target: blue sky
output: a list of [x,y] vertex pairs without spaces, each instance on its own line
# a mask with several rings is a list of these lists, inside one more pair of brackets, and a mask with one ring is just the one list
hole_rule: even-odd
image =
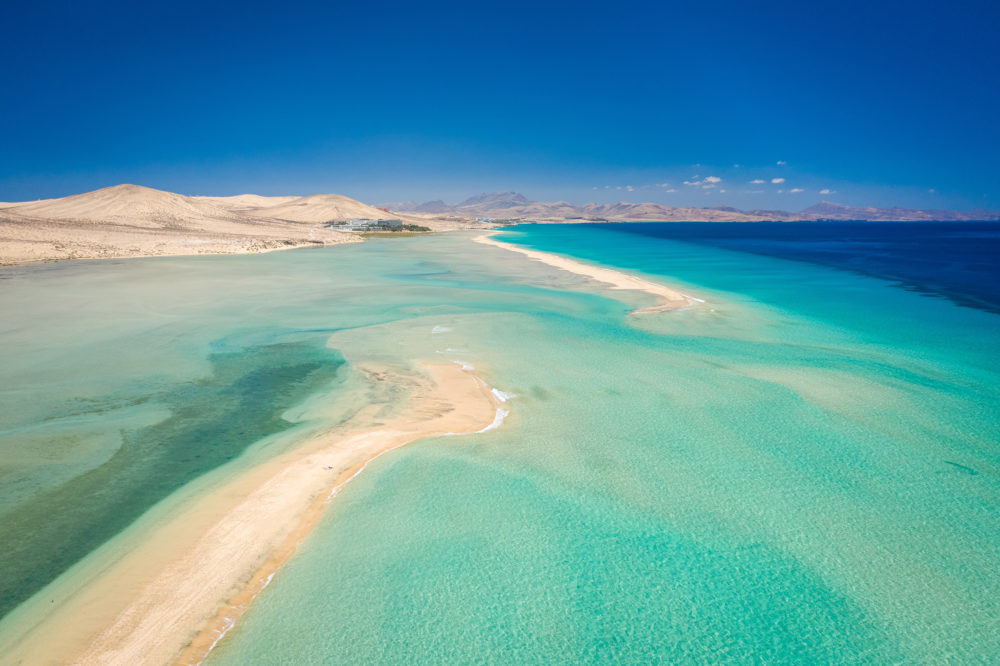
[[1000,47],[1000,3],[992,2],[580,2],[156,3],[94,1],[7,6],[0,31],[0,201],[67,195],[125,181],[191,194],[341,192],[370,202],[442,198],[452,202],[482,191],[514,189],[534,199],[655,201],[675,205],[726,205],[797,210],[823,199],[853,204],[1000,209]]

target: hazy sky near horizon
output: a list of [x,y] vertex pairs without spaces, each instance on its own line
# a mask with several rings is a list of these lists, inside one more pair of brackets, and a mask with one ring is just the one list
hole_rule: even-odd
[[1000,2],[683,2],[354,2],[302,3],[214,2],[128,3],[98,1],[9,4],[0,27],[0,201],[62,196],[126,181],[189,194],[340,192],[369,202],[464,198],[481,191],[516,190],[535,200],[654,201],[667,204],[799,210],[821,200],[858,204],[1000,209],[1000,47]]

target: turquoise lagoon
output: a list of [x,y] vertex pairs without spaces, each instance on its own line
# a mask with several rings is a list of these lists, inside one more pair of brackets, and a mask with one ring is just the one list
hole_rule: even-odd
[[[440,359],[476,365],[490,384],[515,395],[504,426],[486,433],[421,441],[377,460],[342,492],[312,535],[210,657],[208,663],[670,663],[991,662],[1000,654],[1000,378],[996,364],[999,316],[855,272],[704,244],[578,225],[518,227],[501,238],[641,274],[677,287],[705,302],[672,314],[629,315],[652,297],[604,290],[587,280],[455,234],[250,257],[201,257],[59,264],[0,270],[0,303],[8,316],[0,326],[2,368],[0,537],[21,549],[5,556],[2,585],[8,630],[41,589],[72,579],[77,568],[146,523],[175,497],[292,446],[319,422],[342,419],[370,395],[356,365]],[[39,519],[76,504],[73,520],[35,534]]]

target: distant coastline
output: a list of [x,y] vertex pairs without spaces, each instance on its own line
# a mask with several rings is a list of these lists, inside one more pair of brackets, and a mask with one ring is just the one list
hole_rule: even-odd
[[892,221],[1000,221],[1000,211],[977,210],[969,211],[858,207],[822,202],[798,212],[763,210],[744,211],[727,206],[696,208],[649,203],[583,204],[532,201],[513,191],[478,195],[458,204],[401,202],[375,207],[336,193],[305,196],[188,196],[136,185],[118,185],[86,193],[42,201],[0,203],[0,266],[52,260],[143,257],[206,254],[245,254],[364,241],[364,232],[395,226],[416,232],[490,228],[528,222],[547,223],[629,222]]
[[850,206],[824,201],[797,212],[778,210],[741,210],[730,206],[694,207],[677,207],[655,203],[620,202],[611,204],[590,203],[578,205],[565,201],[551,202],[533,201],[516,192],[504,191],[477,195],[457,204],[448,204],[439,200],[420,204],[411,201],[382,204],[385,208],[415,214],[436,214],[493,222],[523,222],[528,221],[569,223],[600,222],[689,222],[814,221],[1000,221],[1000,211],[978,210],[965,211],[951,210],[864,207]]

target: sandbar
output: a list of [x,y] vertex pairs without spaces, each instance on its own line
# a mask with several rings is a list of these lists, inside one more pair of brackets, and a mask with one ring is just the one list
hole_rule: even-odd
[[633,290],[645,292],[657,297],[659,301],[656,305],[634,310],[632,314],[646,314],[667,311],[690,306],[700,301],[681,292],[660,284],[608,268],[587,264],[555,254],[526,248],[511,244],[497,241],[489,233],[473,238],[477,242],[494,246],[522,254],[532,259],[563,270],[587,277],[608,285],[615,290]]
[[376,457],[418,439],[486,431],[507,413],[501,402],[477,374],[457,364],[426,364],[413,371],[359,366],[373,382],[393,382],[396,395],[403,393],[402,405],[372,404],[360,410],[344,424],[318,434],[301,445],[200,496],[153,531],[141,544],[114,562],[103,564],[94,576],[63,599],[34,626],[29,627],[11,644],[5,645],[5,658],[17,663],[126,664],[201,663],[317,523],[332,498]]

